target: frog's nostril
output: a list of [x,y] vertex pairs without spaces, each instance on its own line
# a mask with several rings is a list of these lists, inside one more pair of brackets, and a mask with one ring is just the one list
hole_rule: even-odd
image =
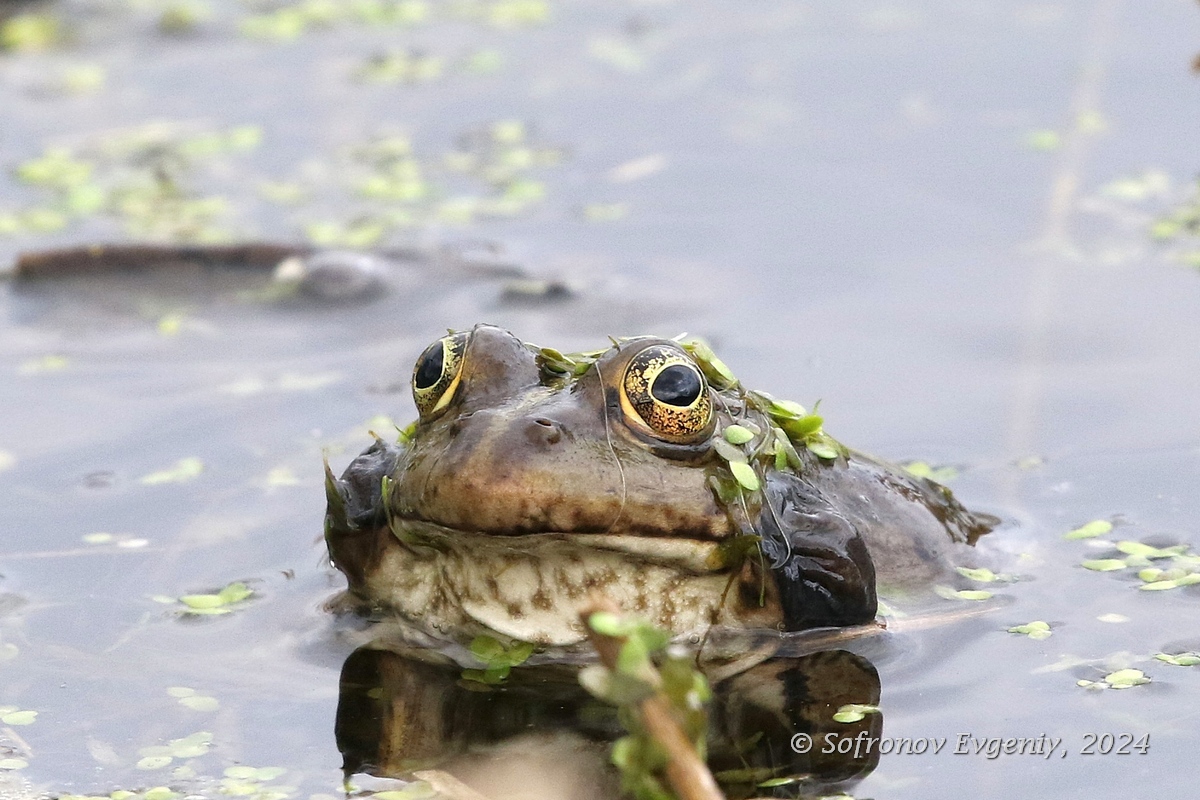
[[559,424],[552,420],[545,418],[535,418],[531,421],[535,424],[530,429],[531,435],[540,441],[550,444],[555,444],[561,440],[562,434]]

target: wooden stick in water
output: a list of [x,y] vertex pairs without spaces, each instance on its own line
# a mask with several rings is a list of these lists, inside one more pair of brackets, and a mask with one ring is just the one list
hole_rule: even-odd
[[[668,754],[666,773],[669,782],[681,800],[726,800],[704,761],[699,756],[672,713],[668,699],[659,691],[639,703],[638,713],[642,723],[648,733]],[[619,607],[607,599],[595,599],[581,611],[580,615],[592,643],[604,665],[614,671],[624,639],[601,634],[591,629],[589,618],[596,612],[620,613]]]

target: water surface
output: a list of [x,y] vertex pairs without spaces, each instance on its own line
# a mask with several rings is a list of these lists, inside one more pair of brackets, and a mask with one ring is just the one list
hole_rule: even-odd
[[[340,670],[363,634],[321,608],[341,583],[322,555],[321,455],[341,469],[379,427],[415,417],[406,382],[415,355],[446,330],[488,321],[560,350],[595,348],[610,334],[705,335],[745,383],[822,408],[832,434],[866,452],[959,467],[952,486],[963,501],[1010,520],[989,546],[1019,582],[987,587],[1008,600],[998,611],[946,628],[895,634],[867,656],[878,672],[884,736],[916,738],[1062,737],[1067,756],[885,755],[849,791],[859,797],[1030,796],[1053,792],[1117,798],[1190,787],[1200,672],[1152,657],[1200,648],[1196,587],[1141,592],[1135,568],[1096,573],[1079,565],[1113,549],[1061,535],[1095,518],[1117,524],[1101,541],[1194,544],[1200,471],[1200,274],[1180,261],[1187,242],[1151,240],[1150,225],[1194,197],[1200,83],[1188,67],[1200,47],[1195,4],[1179,0],[1020,3],[934,2],[752,3],[429,3],[425,19],[377,26],[342,20],[281,42],[244,35],[253,11],[220,1],[189,35],[163,36],[155,25],[163,5],[96,2],[32,7],[63,18],[66,40],[45,50],[0,52],[0,215],[19,220],[0,241],[0,262],[22,250],[147,236],[177,240],[253,239],[375,245],[498,247],[503,258],[577,287],[569,301],[514,301],[498,280],[446,274],[433,257],[377,303],[338,306],[270,300],[260,278],[222,272],[146,281],[102,278],[0,288],[0,705],[39,712],[33,724],[0,726],[0,755],[28,765],[0,772],[0,791],[101,793],[166,785],[188,792],[234,764],[287,769],[264,783],[299,798],[339,793],[341,759],[333,734]],[[13,172],[56,148],[92,165],[92,181],[108,194],[100,207]],[[243,580],[256,595],[230,615],[187,620],[161,599],[217,589]],[[1080,754],[1088,734],[1149,735],[1150,751],[1125,756]],[[143,749],[209,731],[208,751],[148,769]],[[157,216],[124,195],[162,207],[169,189],[221,203]],[[1080,687],[1120,668],[1142,669],[1152,682],[1123,690]],[[409,76],[389,84],[356,79],[371,64]],[[1039,641],[1006,630],[1037,619],[1054,631]],[[186,708],[169,688],[189,688],[218,702]],[[78,67],[94,68],[91,88],[61,88]],[[178,480],[149,479],[186,459]],[[383,198],[362,186],[385,173]]]

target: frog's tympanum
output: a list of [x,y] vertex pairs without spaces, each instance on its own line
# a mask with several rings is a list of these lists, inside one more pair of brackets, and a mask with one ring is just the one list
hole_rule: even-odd
[[380,439],[350,464],[340,480],[327,473],[326,537],[332,561],[348,578],[347,599],[362,609],[397,617],[429,636],[462,643],[481,635],[548,646],[573,646],[586,638],[577,610],[597,594],[679,636],[696,640],[714,628],[800,630],[867,623],[877,616],[877,591],[929,584],[959,561],[955,555],[996,522],[965,510],[943,486],[845,448],[822,431],[822,419],[789,402],[743,388],[705,345],[650,337],[623,338],[604,351],[568,355],[527,344],[497,327],[483,325],[437,340],[417,358],[412,388],[420,418],[393,443]]

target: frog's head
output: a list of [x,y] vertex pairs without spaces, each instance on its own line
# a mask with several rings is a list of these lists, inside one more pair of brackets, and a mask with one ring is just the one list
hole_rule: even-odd
[[[788,544],[758,551],[764,523],[777,539],[785,517],[803,506],[806,522],[822,526],[820,502],[812,503],[790,469],[783,478],[762,451],[776,447],[771,419],[733,382],[718,388],[706,376],[713,366],[676,341],[652,337],[619,340],[608,349],[569,357],[526,344],[502,329],[481,324],[469,332],[452,333],[427,347],[413,367],[413,394],[420,418],[396,446],[380,441],[352,463],[340,481],[328,476],[327,539],[333,561],[348,577],[351,597],[459,638],[483,632],[543,643],[571,643],[583,637],[576,609],[595,592],[680,634],[695,633],[714,623],[767,627],[788,623],[788,597],[781,602],[772,569],[792,568],[791,582],[803,582]],[[735,421],[759,433],[745,448],[763,486],[748,498],[733,481],[723,431]],[[836,531],[835,555],[823,550],[817,532],[814,556],[844,556],[847,562],[869,562],[860,541],[850,556]],[[869,616],[875,609],[870,574],[852,590],[870,595]]]
[[648,337],[623,341],[600,355],[576,376],[547,368],[538,351],[498,328],[478,325],[472,332],[452,334],[429,346],[417,360],[413,378],[414,396],[420,415],[401,468],[394,473],[388,505],[396,522],[425,521],[456,530],[499,536],[546,533],[600,534],[712,541],[729,533],[729,520],[708,486],[705,468],[721,402],[688,352],[675,342]]

